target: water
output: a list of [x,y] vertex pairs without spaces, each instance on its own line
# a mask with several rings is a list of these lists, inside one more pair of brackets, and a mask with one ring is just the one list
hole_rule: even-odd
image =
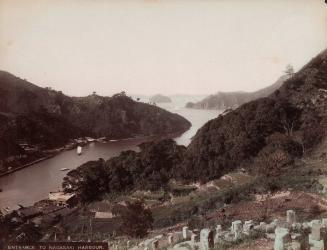
[[[124,150],[138,150],[137,145],[147,140],[146,137],[142,139],[133,139],[104,143],[93,143],[83,147],[83,154],[79,156],[76,154],[76,150],[65,151],[54,157],[0,178],[0,188],[4,191],[0,193],[0,208],[8,207],[12,209],[17,208],[17,204],[26,205],[31,205],[35,202],[42,199],[47,198],[49,192],[59,190],[63,179],[67,172],[59,170],[63,168],[73,169],[88,161],[100,158],[107,159],[117,155]],[[178,144],[184,145],[188,145],[198,129],[207,121],[216,117],[221,112],[209,110],[193,110],[184,108],[186,102],[194,99],[176,96],[171,103],[160,104],[160,106],[172,112],[182,115],[192,123],[192,127],[183,134],[175,139]]]

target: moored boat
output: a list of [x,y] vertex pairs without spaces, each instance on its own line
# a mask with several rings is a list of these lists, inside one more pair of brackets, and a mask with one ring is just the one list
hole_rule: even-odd
[[77,154],[80,155],[82,154],[82,148],[83,147],[79,146],[77,148]]
[[60,171],[68,171],[70,169],[68,168],[61,168]]

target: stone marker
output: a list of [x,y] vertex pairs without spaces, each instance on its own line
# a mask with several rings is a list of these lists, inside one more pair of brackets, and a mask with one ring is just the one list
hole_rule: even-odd
[[292,241],[289,232],[290,231],[286,228],[277,227],[275,231],[275,235],[274,250],[285,250],[286,246]]
[[296,219],[295,212],[294,210],[287,210],[286,214],[287,218],[287,223],[291,225],[294,223],[296,223]]
[[310,222],[311,226],[311,234],[309,234],[309,245],[312,247],[309,249],[322,250],[324,249],[324,242],[325,241],[321,240],[321,228],[322,226],[320,220],[314,220]]
[[322,221],[322,225],[323,227],[327,227],[327,218],[323,218]]
[[316,219],[317,220],[311,220],[313,221],[309,222],[309,226],[312,227],[313,224],[321,224],[321,221]]
[[213,249],[214,245],[214,240],[213,231],[207,228],[206,229],[202,229],[200,233],[200,249],[202,250],[206,250]]
[[321,239],[320,234],[321,226],[320,222],[314,221],[313,220],[311,227],[311,232],[310,236],[312,237],[309,237],[313,240],[315,240],[319,241]]
[[219,223],[216,227],[216,233],[221,233],[222,231],[222,227]]
[[173,244],[173,236],[174,235],[170,234],[168,236],[168,242],[169,244]]
[[189,228],[185,226],[182,228],[182,231],[183,239],[185,239],[189,238]]
[[236,240],[241,238],[242,226],[242,222],[239,220],[232,222],[232,230],[231,230],[234,234],[234,240]]
[[239,220],[234,221],[232,222],[231,231],[234,232],[237,230],[238,231],[241,227],[242,229],[242,222]]

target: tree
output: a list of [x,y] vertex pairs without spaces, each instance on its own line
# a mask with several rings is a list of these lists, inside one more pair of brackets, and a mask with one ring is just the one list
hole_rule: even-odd
[[139,200],[138,201],[131,203],[133,202],[127,202],[127,204],[126,209],[122,209],[120,213],[122,221],[121,228],[122,232],[123,232],[127,235],[133,237],[143,237],[147,235],[148,231],[148,230],[152,229],[153,219],[150,209],[146,208],[145,207],[143,202]]
[[260,173],[264,176],[268,178],[279,176],[282,172],[282,168],[283,169],[288,166],[294,161],[294,157],[284,150],[280,148],[276,148],[270,144],[270,145],[264,147],[259,153],[255,160],[255,166],[257,169],[256,173]]
[[107,191],[108,186],[106,173],[104,168],[105,162],[101,157],[98,161],[90,161],[84,164],[78,168],[68,172],[66,177],[64,177],[63,181],[62,186],[65,192],[69,193],[74,192],[77,196],[80,202],[85,203],[98,199],[102,195]]
[[289,63],[286,67],[285,71],[283,72],[287,74],[286,75],[290,76],[290,77],[294,75],[295,72],[293,66],[290,64]]

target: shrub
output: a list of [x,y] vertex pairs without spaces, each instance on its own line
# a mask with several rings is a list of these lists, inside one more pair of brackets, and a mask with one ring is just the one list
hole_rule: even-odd
[[143,202],[141,201],[137,201],[133,203],[129,202],[128,201],[126,209],[122,209],[120,213],[122,219],[121,230],[123,232],[127,235],[133,237],[143,237],[147,235],[148,231],[148,230],[152,229],[153,220],[151,210],[146,208],[145,207]]

